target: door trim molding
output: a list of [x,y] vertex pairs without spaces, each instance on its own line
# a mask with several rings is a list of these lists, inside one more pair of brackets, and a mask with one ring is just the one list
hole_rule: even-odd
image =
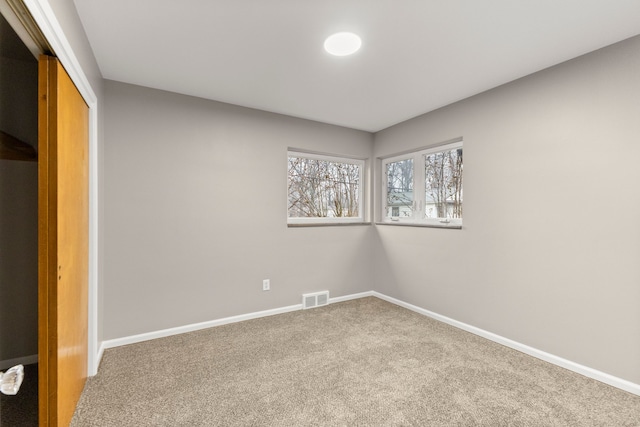
[[56,56],[65,69],[89,108],[89,244],[88,335],[88,376],[96,375],[99,363],[98,326],[98,257],[99,253],[98,236],[98,104],[97,98],[54,13],[47,0],[23,0],[24,4]]

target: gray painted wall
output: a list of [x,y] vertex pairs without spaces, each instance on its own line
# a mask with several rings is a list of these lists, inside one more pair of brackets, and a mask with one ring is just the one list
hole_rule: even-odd
[[640,213],[640,168],[637,163],[640,158],[640,37],[636,37],[393,127],[375,135],[374,156],[379,157],[459,137],[464,137],[464,226],[462,230],[377,226],[376,254],[373,265],[376,289],[396,298],[635,383],[640,383]]
[[[125,84],[107,81],[105,109],[105,228],[104,339],[110,339],[300,303],[302,293],[329,289],[333,297],[370,290],[373,282],[371,265],[374,226],[286,228],[286,172],[288,147],[370,158],[372,153],[372,134]],[[263,278],[271,278],[271,291],[262,292]]]
[[[32,162],[0,159],[0,362],[37,354],[37,270],[37,162]],[[37,148],[37,62],[4,19],[0,16],[0,32],[2,36],[0,43],[0,130]]]

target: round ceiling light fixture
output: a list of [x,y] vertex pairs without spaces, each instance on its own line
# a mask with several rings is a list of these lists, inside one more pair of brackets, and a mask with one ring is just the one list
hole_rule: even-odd
[[329,53],[336,56],[345,56],[350,55],[358,51],[362,43],[360,38],[358,35],[348,32],[340,32],[330,36],[325,40],[324,45],[325,50]]

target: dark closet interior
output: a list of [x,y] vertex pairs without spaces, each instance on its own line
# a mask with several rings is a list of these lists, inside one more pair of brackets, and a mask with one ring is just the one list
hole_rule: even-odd
[[0,370],[4,370],[16,364],[25,364],[25,379],[19,393],[15,396],[0,395],[0,426],[37,426],[37,354],[38,350],[37,271],[37,223],[38,193],[37,171],[38,103],[38,62],[4,18],[0,14]]

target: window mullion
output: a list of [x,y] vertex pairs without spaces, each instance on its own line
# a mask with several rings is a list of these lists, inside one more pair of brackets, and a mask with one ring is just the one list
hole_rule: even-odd
[[388,182],[387,165],[390,161],[382,161],[382,172],[381,194],[382,208],[383,210],[381,218],[384,219],[387,217],[388,205],[388,199],[387,195],[388,187]]
[[421,154],[414,154],[414,198],[416,206],[416,209],[414,213],[414,219],[418,221],[424,220],[425,216],[425,202],[426,204],[425,196],[426,192],[425,181],[425,171],[424,156]]

